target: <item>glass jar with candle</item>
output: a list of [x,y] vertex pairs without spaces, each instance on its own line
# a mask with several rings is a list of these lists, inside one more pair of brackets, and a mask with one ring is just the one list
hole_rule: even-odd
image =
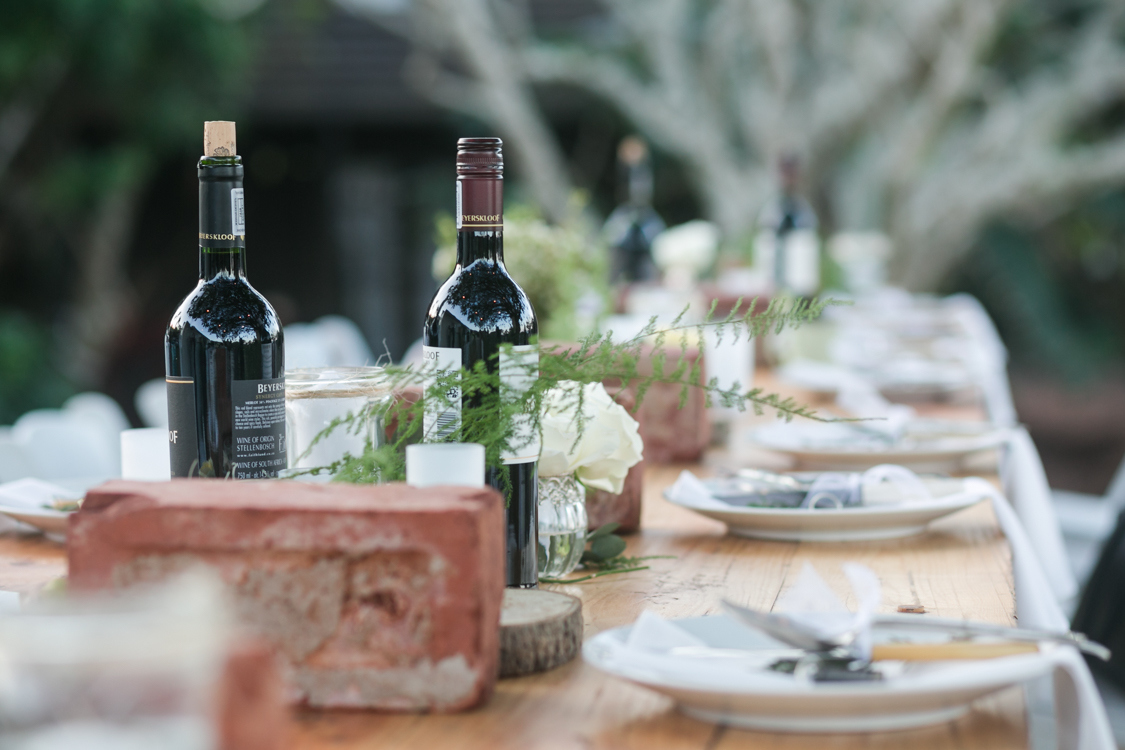
[[301,368],[286,371],[286,407],[289,468],[291,472],[331,466],[348,455],[359,458],[369,446],[376,448],[385,444],[384,413],[393,398],[382,367],[341,367]]

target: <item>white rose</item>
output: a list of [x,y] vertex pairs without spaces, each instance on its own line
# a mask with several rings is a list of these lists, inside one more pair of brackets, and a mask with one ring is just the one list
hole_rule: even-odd
[[[629,469],[641,461],[643,446],[638,430],[638,425],[625,408],[615,402],[600,383],[582,385],[573,381],[562,381],[547,394],[544,400],[544,413],[541,421],[543,437],[539,468],[540,476],[563,476],[576,473],[579,480],[588,487],[620,494]],[[583,393],[584,430],[579,438],[578,417],[579,388]]]

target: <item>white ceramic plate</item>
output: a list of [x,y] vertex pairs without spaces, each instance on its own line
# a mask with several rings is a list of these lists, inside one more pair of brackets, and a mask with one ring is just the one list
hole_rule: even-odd
[[44,532],[58,536],[65,536],[67,529],[69,512],[46,509],[38,510],[5,506],[0,505],[0,513],[39,529]]
[[842,470],[861,471],[879,464],[894,464],[904,466],[918,472],[952,472],[961,468],[965,460],[978,453],[1000,447],[1005,442],[1005,433],[992,427],[948,420],[919,420],[910,427],[907,440],[885,444],[857,433],[854,443],[839,438],[841,433],[849,428],[843,423],[789,423],[765,426],[750,433],[750,442],[753,446],[789,456],[800,470]]
[[[925,478],[925,482],[935,497],[927,500],[914,500],[898,503],[891,495],[877,498],[878,502],[850,508],[819,508],[814,510],[781,508],[731,506],[729,510],[698,506],[673,500],[665,494],[669,501],[705,516],[724,522],[732,534],[754,538],[785,541],[841,542],[898,538],[922,533],[930,522],[974,505],[984,499],[983,495],[963,491],[962,480],[936,479]],[[880,493],[891,493],[896,490],[889,484],[880,486]]]
[[70,512],[51,509],[44,506],[52,499],[78,499],[84,496],[87,489],[104,481],[105,477],[86,477],[59,480],[43,481],[29,478],[0,485],[0,513],[39,529],[56,538],[65,537]]
[[[586,641],[582,651],[586,661],[600,670],[671,697],[682,712],[702,720],[753,729],[781,732],[865,732],[898,730],[950,721],[962,715],[973,700],[1050,672],[1051,666],[1041,652],[981,661],[938,662],[903,664],[885,680],[870,682],[806,682],[764,668],[771,658],[727,656],[705,662],[702,657],[649,656],[625,646],[631,626],[605,631]],[[706,642],[707,647],[745,651],[780,649],[782,645],[723,616],[675,620],[675,624]],[[933,635],[879,628],[875,632],[876,641],[889,638],[934,640]]]

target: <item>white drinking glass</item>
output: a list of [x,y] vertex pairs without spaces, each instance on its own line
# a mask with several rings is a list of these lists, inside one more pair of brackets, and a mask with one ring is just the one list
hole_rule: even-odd
[[125,479],[148,481],[165,481],[170,479],[170,462],[169,437],[167,428],[158,427],[152,428],[127,429],[120,433],[121,453],[121,476]]
[[412,486],[421,487],[440,485],[483,487],[485,483],[485,449],[483,445],[472,443],[430,443],[407,445],[406,450],[406,483]]

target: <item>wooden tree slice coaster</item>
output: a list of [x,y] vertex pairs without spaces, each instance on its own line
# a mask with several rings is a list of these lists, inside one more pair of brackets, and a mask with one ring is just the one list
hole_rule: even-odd
[[555,592],[536,589],[505,589],[500,622],[500,677],[518,676],[549,670],[571,661],[579,652],[583,638],[583,622],[581,601],[575,597]]

